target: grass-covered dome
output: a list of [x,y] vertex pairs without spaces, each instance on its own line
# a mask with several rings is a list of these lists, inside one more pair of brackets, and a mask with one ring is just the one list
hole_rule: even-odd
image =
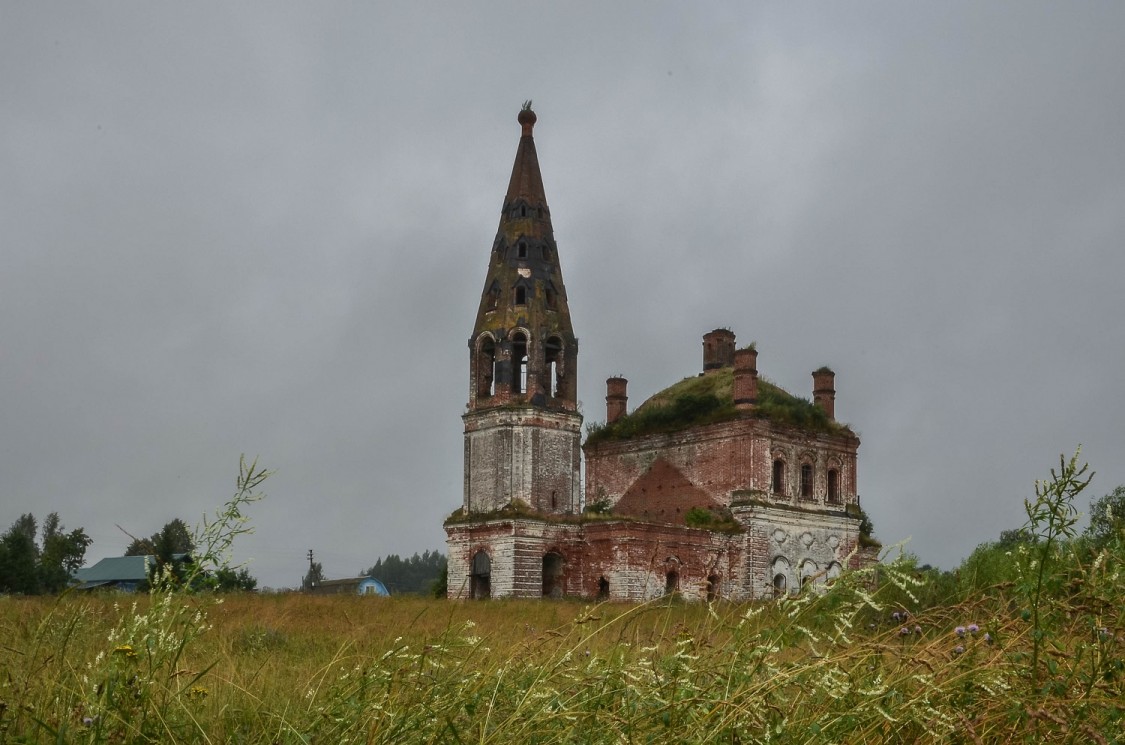
[[626,439],[651,434],[676,432],[697,426],[732,420],[742,416],[756,417],[787,425],[819,432],[851,433],[847,427],[829,418],[824,411],[806,399],[792,395],[762,377],[758,377],[758,402],[754,409],[744,412],[736,408],[732,397],[733,368],[727,367],[708,374],[686,378],[652,396],[633,411],[610,424],[590,424],[587,444]]

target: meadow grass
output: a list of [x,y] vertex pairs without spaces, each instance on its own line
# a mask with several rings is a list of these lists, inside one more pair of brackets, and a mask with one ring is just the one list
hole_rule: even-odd
[[1125,542],[1119,539],[1091,554],[1074,550],[1072,501],[1083,485],[1082,472],[1073,458],[1027,502],[1029,532],[1038,538],[1011,553],[1017,579],[931,605],[929,580],[907,557],[843,575],[827,587],[811,587],[800,595],[750,604],[686,603],[672,597],[637,605],[544,600],[460,602],[407,597],[381,598],[286,595],[218,595],[158,581],[148,596],[68,594],[56,599],[0,597],[0,743],[401,743],[592,743],[1125,742]]
[[462,603],[416,598],[319,597],[294,594],[271,596],[178,596],[180,619],[198,631],[184,647],[158,623],[146,622],[140,634],[122,635],[139,618],[167,618],[161,599],[72,595],[55,600],[10,598],[0,602],[4,680],[0,694],[0,742],[986,742],[1121,742],[1122,642],[1083,619],[1066,620],[1051,640],[1039,691],[1030,689],[1031,626],[1003,595],[906,615],[874,599],[868,605],[829,593],[754,605],[703,605],[664,600],[636,606],[553,601]]

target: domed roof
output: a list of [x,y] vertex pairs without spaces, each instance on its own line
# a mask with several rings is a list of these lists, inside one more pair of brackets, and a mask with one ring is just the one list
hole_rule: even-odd
[[733,401],[733,368],[725,367],[703,375],[686,378],[652,395],[632,412],[599,429],[591,429],[587,444],[610,440],[629,439],[651,434],[676,432],[699,426],[748,417],[764,419],[780,424],[817,432],[852,434],[847,426],[831,419],[809,400],[793,395],[762,377],[758,376],[758,403],[752,410],[742,411],[736,408]]

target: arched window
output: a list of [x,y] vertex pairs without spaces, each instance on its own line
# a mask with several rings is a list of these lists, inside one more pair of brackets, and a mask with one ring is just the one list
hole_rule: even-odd
[[771,564],[772,582],[772,589],[775,597],[780,597],[785,595],[788,591],[790,583],[790,566],[788,561],[782,556],[778,556]]
[[521,285],[516,287],[514,290],[514,304],[518,306],[527,305],[527,288]]
[[527,337],[521,332],[516,332],[512,338],[511,354],[512,364],[512,374],[511,389],[513,394],[523,394],[527,392],[528,363],[528,348]]
[[487,398],[495,394],[494,378],[496,359],[496,348],[494,340],[490,336],[486,336],[479,342],[476,363],[476,368],[475,372],[477,384],[476,391],[477,398]]
[[500,287],[495,282],[488,290],[486,301],[486,310],[495,310],[499,304],[500,294]]
[[840,500],[839,485],[839,474],[838,470],[833,468],[828,470],[827,475],[827,499],[829,503],[839,504]]
[[813,497],[813,466],[808,463],[802,463],[800,471],[800,496],[807,499]]
[[773,593],[775,597],[781,597],[785,595],[787,590],[787,579],[785,574],[781,573],[778,573],[774,575],[772,583]]
[[528,251],[526,242],[521,240],[517,245],[517,257],[522,259],[523,258],[527,258]]
[[801,563],[800,570],[800,579],[801,587],[804,587],[813,581],[813,578],[818,574],[819,569],[816,563],[811,560],[806,560]]
[[772,468],[772,489],[774,494],[785,495],[785,462],[779,458],[773,461]]

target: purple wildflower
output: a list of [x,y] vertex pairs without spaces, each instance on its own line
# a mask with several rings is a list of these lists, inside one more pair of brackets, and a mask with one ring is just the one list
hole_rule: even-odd
[[983,637],[985,642],[989,644],[991,644],[993,640],[990,634],[991,633],[986,632]]
[[965,626],[957,626],[955,629],[955,634],[960,637],[964,636],[966,632]]
[[911,632],[909,628],[904,626],[900,630],[900,632],[899,632],[901,636],[905,636],[910,635]]
[[979,631],[979,627],[976,623],[972,623],[966,628],[970,634],[974,634]]
[[953,651],[954,655],[959,655],[963,653],[964,653],[965,649],[963,645],[957,645],[954,649]]
[[920,634],[922,633],[922,629],[919,625],[915,625],[913,630],[915,634]]
[[892,614],[892,619],[897,622],[901,620],[901,615],[899,611],[894,611]]

